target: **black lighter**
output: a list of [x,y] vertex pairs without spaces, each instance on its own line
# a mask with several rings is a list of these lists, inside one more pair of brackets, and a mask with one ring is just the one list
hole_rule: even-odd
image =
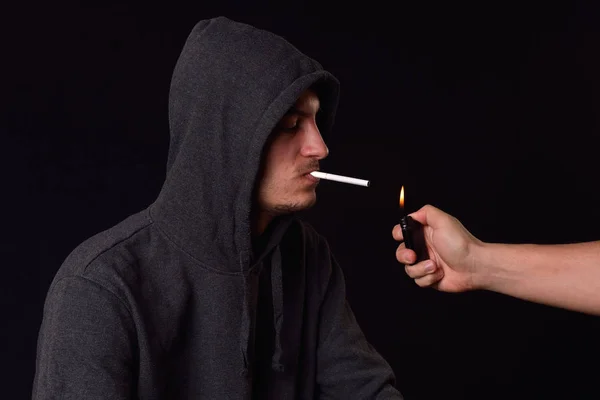
[[424,236],[424,232],[422,224],[407,215],[404,210],[404,187],[402,186],[400,193],[400,197],[399,201],[401,213],[400,224],[406,248],[415,251],[417,258],[414,264],[429,258],[429,257]]

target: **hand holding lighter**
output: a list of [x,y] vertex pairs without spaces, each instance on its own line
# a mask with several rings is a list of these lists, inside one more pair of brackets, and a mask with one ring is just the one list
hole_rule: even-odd
[[413,250],[417,256],[416,261],[412,265],[429,258],[424,235],[423,225],[409,216],[403,216],[400,220],[400,224],[406,248]]

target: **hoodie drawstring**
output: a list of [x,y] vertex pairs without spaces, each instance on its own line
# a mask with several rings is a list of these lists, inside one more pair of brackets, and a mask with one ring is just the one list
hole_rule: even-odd
[[242,319],[240,327],[240,345],[241,351],[243,358],[244,364],[243,368],[242,375],[247,376],[249,369],[249,354],[248,354],[250,334],[250,320],[248,307],[249,307],[247,284],[247,280],[244,275],[243,281],[244,291],[242,309]]
[[253,271],[251,271],[246,274],[244,271],[244,262],[242,257],[240,264],[243,282],[242,311],[240,329],[240,348],[244,363],[242,373],[243,376],[248,376],[250,369],[250,361],[252,357],[249,353],[251,349],[251,344],[252,336],[251,334],[254,330],[252,326],[251,310],[250,309],[255,302],[251,299],[252,294],[249,288],[253,283]]
[[275,335],[275,346],[272,358],[272,369],[279,372],[284,372],[283,353],[281,342],[281,332],[283,321],[283,299],[282,258],[280,246],[278,245],[274,250],[272,258],[271,269],[271,282],[273,306],[273,316]]
[[[244,366],[242,374],[246,377],[249,373],[251,360],[253,359],[253,351],[255,332],[254,320],[253,316],[257,315],[253,308],[256,308],[258,292],[250,288],[256,288],[260,273],[263,268],[262,263],[247,274],[243,274],[243,293],[242,316],[240,330],[240,348],[243,356]],[[271,254],[271,284],[274,332],[274,349],[271,363],[273,371],[282,372],[285,370],[284,356],[281,341],[283,321],[283,287],[282,256],[280,246],[277,245]]]

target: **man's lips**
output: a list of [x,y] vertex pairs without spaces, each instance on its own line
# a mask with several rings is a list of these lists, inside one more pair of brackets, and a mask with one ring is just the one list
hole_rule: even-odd
[[319,171],[319,168],[311,168],[306,170],[301,174],[304,175],[309,174],[315,171]]
[[317,169],[313,169],[302,175],[312,182],[319,182],[320,179],[311,175],[311,172],[315,171],[319,171]]

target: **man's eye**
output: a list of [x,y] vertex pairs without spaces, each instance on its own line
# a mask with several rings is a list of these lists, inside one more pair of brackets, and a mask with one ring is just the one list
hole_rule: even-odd
[[299,121],[296,117],[295,119],[291,119],[287,121],[283,121],[280,127],[283,131],[294,131],[298,129],[299,125]]

